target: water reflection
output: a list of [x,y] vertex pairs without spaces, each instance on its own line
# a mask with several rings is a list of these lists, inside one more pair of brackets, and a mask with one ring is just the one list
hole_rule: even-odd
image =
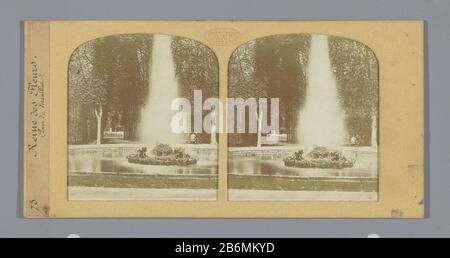
[[197,155],[200,158],[196,165],[182,167],[180,166],[158,166],[134,164],[129,163],[125,157],[110,157],[103,155],[100,153],[90,153],[86,154],[69,154],[68,165],[69,172],[99,172],[97,173],[105,172],[132,173],[143,174],[162,174],[166,175],[183,174],[217,174],[218,167],[217,166],[217,158],[213,158],[209,155],[204,157]]
[[229,174],[252,175],[274,175],[287,176],[310,177],[363,177],[370,177],[374,178],[377,177],[377,171],[376,167],[370,166],[364,166],[358,165],[352,168],[340,169],[327,169],[305,168],[300,168],[286,167],[281,159],[264,159],[252,157],[231,157],[229,161]]

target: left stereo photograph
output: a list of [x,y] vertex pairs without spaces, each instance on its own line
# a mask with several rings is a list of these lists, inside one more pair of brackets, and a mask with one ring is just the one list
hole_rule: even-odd
[[[68,146],[68,200],[217,200],[218,149],[216,134],[190,132],[186,123],[193,119],[179,115],[181,104],[194,102],[194,91],[200,91],[203,97],[218,97],[218,66],[217,59],[211,49],[199,42],[188,38],[158,34],[122,34],[93,39],[80,45],[71,56],[68,67],[68,128],[67,132]],[[200,116],[208,116],[213,110],[201,112]]]

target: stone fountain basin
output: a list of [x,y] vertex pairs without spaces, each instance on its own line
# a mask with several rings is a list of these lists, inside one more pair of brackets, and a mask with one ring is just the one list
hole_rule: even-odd
[[114,188],[143,188],[141,189],[161,188],[174,189],[172,188],[189,189],[217,189],[217,174],[207,174],[201,175],[197,174],[189,175],[188,174],[176,175],[146,174],[124,173],[120,173],[104,172],[100,173],[84,172],[69,172],[69,186],[95,187]]
[[186,166],[193,165],[197,163],[197,159],[191,158],[177,158],[173,155],[169,156],[151,156],[143,158],[138,157],[134,155],[129,155],[127,158],[128,162],[138,164],[147,165],[168,166]]
[[308,160],[307,159],[303,160],[287,159],[284,161],[284,165],[289,167],[306,168],[316,168],[327,169],[325,168],[334,169],[339,169],[348,168],[353,166],[353,162],[341,161],[316,160],[312,159]]

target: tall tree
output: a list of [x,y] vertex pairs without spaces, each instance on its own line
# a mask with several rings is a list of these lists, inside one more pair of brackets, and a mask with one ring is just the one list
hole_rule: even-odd
[[71,84],[69,88],[69,100],[74,103],[89,104],[94,106],[94,110],[97,121],[97,131],[96,144],[101,144],[101,124],[103,113],[103,108],[106,103],[107,91],[106,79],[104,75],[93,73],[95,65],[93,58],[93,53],[95,52],[96,42],[89,42],[80,46],[74,53],[69,64],[69,80]]
[[[237,48],[233,53],[230,59],[229,68],[229,93],[231,97],[252,98],[279,98],[280,102],[280,126],[288,130],[292,129],[296,124],[297,115],[298,111],[302,105],[304,97],[304,87],[306,79],[306,73],[305,68],[308,60],[309,46],[309,35],[305,34],[289,34],[287,35],[278,35],[256,39],[242,45]],[[251,145],[258,144],[258,136],[250,134],[242,135],[232,135],[230,144],[235,145]]]
[[[199,42],[191,39],[180,37],[173,37],[172,46],[172,52],[175,64],[175,70],[177,78],[178,78],[180,95],[189,99],[193,104],[194,90],[201,90],[203,99],[204,100],[211,97],[219,98],[218,61],[213,51],[208,47]],[[209,135],[206,133],[198,135],[201,142],[211,142],[215,142],[214,137],[217,135]],[[208,113],[212,114],[210,110],[202,110],[202,117],[205,117]],[[191,122],[194,123],[194,112],[192,112]]]
[[341,104],[346,114],[347,120],[347,126],[350,134],[358,134],[361,138],[362,144],[367,145],[369,144],[376,145],[377,138],[378,108],[378,91],[379,87],[378,76],[378,62],[374,52],[367,46],[357,41],[339,37],[333,37],[329,36],[330,48],[330,56],[333,68],[337,81]]
[[[139,107],[143,102],[147,93],[148,85],[148,68],[151,61],[149,57],[152,42],[150,34],[130,34],[128,35],[117,35],[96,39],[83,44],[75,50],[69,63],[69,102],[70,110],[76,110],[81,106],[82,110],[90,109],[95,115],[97,122],[97,132],[96,143],[100,145],[102,128],[124,123],[126,128],[127,136],[130,130],[135,138],[139,112]],[[89,123],[89,117],[86,121],[75,121],[71,124],[81,123]],[[75,126],[69,124],[69,130],[76,130]]]

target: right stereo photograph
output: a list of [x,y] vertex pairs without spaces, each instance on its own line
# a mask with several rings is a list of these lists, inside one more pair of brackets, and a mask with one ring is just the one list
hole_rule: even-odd
[[378,201],[379,91],[379,69],[376,54],[368,46],[352,39],[320,34],[286,34],[257,38],[241,45],[231,54],[228,70],[228,115],[227,119],[228,137],[228,200],[234,201]]

